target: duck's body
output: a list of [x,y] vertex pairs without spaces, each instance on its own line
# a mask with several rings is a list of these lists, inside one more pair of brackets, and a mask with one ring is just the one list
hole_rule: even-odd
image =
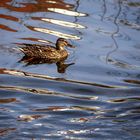
[[60,60],[58,61],[66,59],[68,57],[68,53],[64,48],[65,46],[74,47],[68,43],[65,39],[61,38],[59,38],[56,43],[56,47],[51,46],[49,45],[45,46],[32,44],[22,44],[25,46],[19,49],[24,53],[26,57],[29,57],[39,59],[45,59],[49,61],[55,61]]
[[54,60],[59,60],[57,59],[61,60],[66,59],[68,55],[68,52],[65,50],[57,50],[56,48],[52,46],[47,46],[49,45],[45,46],[41,46],[37,45],[26,44],[26,46],[22,48],[19,49],[24,53],[26,57],[32,57],[38,59]]

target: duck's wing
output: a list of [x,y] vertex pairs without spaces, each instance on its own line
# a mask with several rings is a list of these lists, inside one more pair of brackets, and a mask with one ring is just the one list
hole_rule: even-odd
[[51,59],[55,59],[60,57],[60,55],[56,49],[55,47],[51,46],[46,46],[48,47],[44,47],[40,48],[39,52],[40,50],[40,54],[41,52],[45,58]]
[[56,48],[52,46],[47,46],[49,45],[45,46],[39,45],[30,44],[26,44],[26,47],[25,44],[23,44],[24,46],[25,47],[19,48],[26,56],[33,57],[44,58],[42,57],[48,58],[46,57],[52,58],[56,57],[57,53],[57,52]]

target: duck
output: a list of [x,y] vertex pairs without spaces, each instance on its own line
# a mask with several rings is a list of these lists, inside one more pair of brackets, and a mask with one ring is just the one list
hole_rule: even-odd
[[30,59],[36,59],[36,60],[38,59],[44,61],[50,62],[51,63],[58,62],[64,60],[68,57],[69,54],[65,48],[66,47],[75,48],[75,46],[71,45],[66,39],[62,38],[58,38],[55,44],[55,46],[47,45],[30,44],[22,44],[22,47],[18,48],[20,49],[20,51],[24,53],[24,57]]

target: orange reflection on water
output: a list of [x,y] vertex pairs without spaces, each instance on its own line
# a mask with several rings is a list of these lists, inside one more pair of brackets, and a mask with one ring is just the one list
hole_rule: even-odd
[[0,14],[0,18],[4,18],[5,19],[14,21],[18,21],[18,18],[17,18],[13,16],[8,15]]
[[8,9],[12,11],[23,12],[39,12],[37,11],[42,12],[40,11],[45,12],[49,11],[48,10],[48,8],[53,8],[51,7],[59,8],[68,9],[73,7],[73,5],[71,4],[66,3],[62,0],[37,0],[34,2],[31,1],[27,2],[21,2],[10,0],[1,0],[0,3],[0,7],[6,7],[4,8]]
[[17,101],[16,98],[8,98],[6,99],[0,99],[0,104],[9,103],[16,102]]
[[9,27],[5,25],[1,24],[0,25],[0,29],[2,29],[13,32],[17,32],[17,30],[12,29]]
[[[67,3],[62,0],[44,0],[26,1],[19,1],[7,0],[3,0],[5,1],[0,1],[0,7],[12,11],[13,14],[15,12],[13,11],[25,13],[42,12],[53,12],[61,14],[63,14],[71,16],[86,16],[86,14],[78,12],[72,11],[72,10],[75,6],[72,4]],[[52,35],[54,35],[58,37],[62,37],[68,39],[73,39],[77,40],[81,38],[80,37],[76,35],[69,34],[49,29],[43,28],[38,28],[32,27],[33,30],[45,33]],[[79,24],[61,20],[49,18],[39,18],[44,21],[62,26],[73,28],[85,28],[84,26]],[[0,14],[0,18],[3,18],[7,20],[15,21],[17,22],[21,20],[16,17],[10,15]],[[13,29],[10,27],[2,23],[1,25],[0,23],[0,29],[1,29],[13,32],[17,32],[17,30]],[[46,41],[40,40],[42,42],[46,43]],[[31,29],[30,27],[29,29]],[[34,41],[36,41],[35,39]]]

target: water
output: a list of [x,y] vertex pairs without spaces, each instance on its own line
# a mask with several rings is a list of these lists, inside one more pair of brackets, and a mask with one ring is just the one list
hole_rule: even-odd
[[[140,79],[140,36],[140,1],[126,0],[121,1],[117,0],[56,0],[4,0],[0,2],[0,93],[0,139],[29,139],[33,140],[56,139],[74,140],[101,139],[120,140],[124,139],[131,140],[136,140],[140,139]],[[60,36],[67,39],[77,48],[67,48],[70,54],[65,63],[66,68],[60,67],[54,63],[52,64],[38,64],[26,65],[26,63],[20,61],[24,55],[18,49],[18,44],[26,43],[37,44],[53,44]]]

